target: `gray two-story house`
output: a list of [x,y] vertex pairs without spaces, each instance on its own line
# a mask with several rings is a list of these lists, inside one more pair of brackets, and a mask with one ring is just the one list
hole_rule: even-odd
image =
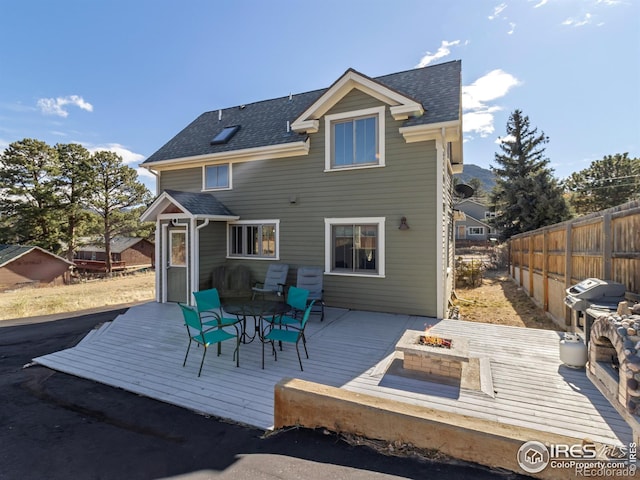
[[484,245],[492,239],[498,239],[499,236],[497,230],[490,224],[491,220],[496,215],[484,203],[471,199],[464,199],[455,205],[455,209],[465,214],[462,219],[456,221],[456,231],[455,238],[457,246],[472,245]]
[[297,266],[322,266],[324,273],[324,297],[327,305],[355,309],[445,317],[452,289],[453,223],[451,191],[452,175],[462,168],[461,61],[452,62],[371,78],[350,68],[328,88],[203,113],[141,164],[156,174],[158,195],[141,219],[156,222],[157,301],[190,301],[190,292],[208,287],[213,270],[222,265],[247,265],[256,280],[263,280],[268,265],[273,262],[289,264],[289,283],[295,284]]

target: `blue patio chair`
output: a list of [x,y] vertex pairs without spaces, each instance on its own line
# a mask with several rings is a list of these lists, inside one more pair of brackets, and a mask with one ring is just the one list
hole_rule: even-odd
[[306,346],[306,340],[304,336],[304,332],[314,301],[312,301],[306,309],[300,323],[300,327],[298,328],[289,330],[284,326],[277,323],[273,323],[270,330],[264,335],[262,345],[262,367],[264,370],[264,357],[265,343],[271,343],[272,353],[274,356],[276,362],[277,360],[277,351],[275,347],[275,342],[281,342],[294,343],[295,345],[301,371],[303,371],[303,366],[301,360],[299,348],[299,343],[302,338],[306,358],[309,358]]
[[264,297],[264,293],[277,294],[283,294],[289,268],[289,265],[275,263],[268,266],[264,282],[257,282],[255,286],[252,289],[253,293],[253,297],[255,300],[256,294],[260,294]]
[[325,304],[323,298],[324,291],[323,286],[323,277],[324,275],[322,267],[308,266],[300,266],[297,271],[297,281],[296,286],[309,291],[308,302],[315,301],[315,306],[321,315],[320,320],[324,321],[324,310]]
[[[222,326],[214,329],[204,330],[198,311],[192,307],[180,303],[179,305],[183,314],[185,324],[189,338],[189,343],[183,364],[183,368],[186,364],[192,341],[204,347],[203,355],[198,373],[198,377],[200,377],[204,361],[208,347],[214,344],[219,345],[224,341],[236,338],[236,346],[233,357],[236,362],[236,366],[239,367],[239,342],[240,336],[236,325],[234,323],[235,333],[231,333],[223,329]],[[218,349],[218,355],[220,355],[220,349]]]

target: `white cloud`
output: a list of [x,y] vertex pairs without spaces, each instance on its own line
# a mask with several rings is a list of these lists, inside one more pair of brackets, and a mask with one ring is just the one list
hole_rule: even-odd
[[483,137],[491,135],[494,131],[494,114],[502,109],[500,107],[489,103],[505,96],[510,89],[522,83],[514,76],[500,69],[496,69],[479,78],[470,85],[462,87],[463,123],[465,133],[476,133]]
[[583,26],[588,24],[591,23],[592,17],[591,13],[586,13],[583,19],[569,18],[562,22],[562,25],[577,27]]
[[498,17],[498,15],[507,8],[507,4],[506,3],[502,3],[494,8],[493,14],[489,16],[488,17],[489,20],[493,20]]
[[499,144],[507,142],[513,142],[517,139],[512,135],[510,134],[504,137],[498,137],[495,141],[494,143]]
[[427,52],[422,58],[419,63],[415,68],[420,68],[424,67],[428,65],[432,62],[441,58],[448,56],[450,53],[450,47],[460,45],[460,40],[450,41],[443,40],[439,48],[436,53]]
[[509,24],[511,28],[507,33],[508,35],[512,35],[515,31],[516,24],[512,22],[509,22]]
[[81,96],[75,95],[69,95],[71,96],[52,98],[42,98],[37,101],[37,105],[41,110],[42,113],[50,115],[56,115],[65,118],[70,114],[64,107],[68,105],[75,106],[83,110],[91,112],[93,111],[93,106],[84,100]]
[[543,6],[548,3],[548,0],[541,0],[532,8],[538,8]]

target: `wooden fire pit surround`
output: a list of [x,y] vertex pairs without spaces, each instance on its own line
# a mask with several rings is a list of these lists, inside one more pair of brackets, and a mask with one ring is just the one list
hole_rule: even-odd
[[593,383],[597,386],[613,405],[626,413],[626,418],[637,425],[640,418],[640,306],[636,307],[633,314],[627,315],[609,314],[598,317],[593,324],[590,335],[588,374]]

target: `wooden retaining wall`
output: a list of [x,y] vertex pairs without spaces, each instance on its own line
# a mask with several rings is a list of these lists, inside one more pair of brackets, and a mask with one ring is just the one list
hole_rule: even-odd
[[613,208],[515,236],[509,240],[510,274],[559,326],[570,326],[570,311],[564,304],[565,290],[575,283],[593,277],[622,283],[626,285],[628,299],[640,300],[640,201],[635,201]]

